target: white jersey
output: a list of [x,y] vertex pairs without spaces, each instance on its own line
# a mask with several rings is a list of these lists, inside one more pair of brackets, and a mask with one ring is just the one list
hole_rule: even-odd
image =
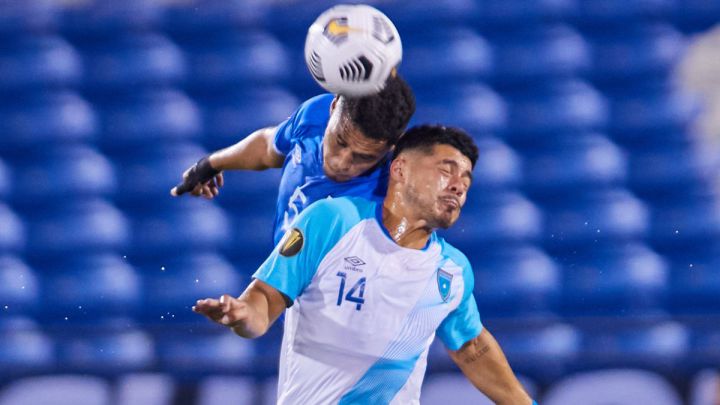
[[318,201],[301,213],[290,230],[254,276],[279,290],[288,299],[280,364],[278,404],[418,404],[428,350],[436,334],[450,350],[456,350],[483,330],[472,291],[474,282],[471,268],[465,256],[434,233],[423,250],[405,248],[396,244],[384,228],[381,218],[382,204],[363,199],[343,197]]

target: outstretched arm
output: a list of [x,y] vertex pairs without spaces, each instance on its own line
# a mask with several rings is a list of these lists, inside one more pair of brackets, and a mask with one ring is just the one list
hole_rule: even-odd
[[238,335],[247,338],[254,338],[264,335],[286,308],[286,302],[282,294],[268,284],[256,279],[246,289],[239,298],[235,298],[227,294],[217,299],[210,298],[198,300],[193,307],[193,311],[204,315],[213,321],[230,328]]
[[498,405],[532,405],[533,401],[524,390],[514,374],[500,346],[488,330],[484,329],[479,335],[466,343],[456,351],[449,351],[451,357],[471,383]]
[[264,170],[270,168],[278,168],[282,166],[285,156],[276,151],[273,142],[277,127],[269,127],[257,130],[239,142],[233,145],[210,154],[192,166],[183,173],[183,181],[171,190],[171,195],[178,196],[188,192],[195,196],[203,196],[210,199],[218,195],[219,189],[223,184],[222,170]]

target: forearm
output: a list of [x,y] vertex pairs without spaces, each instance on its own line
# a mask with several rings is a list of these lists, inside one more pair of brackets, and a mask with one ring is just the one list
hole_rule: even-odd
[[489,331],[483,330],[480,335],[468,342],[459,350],[455,352],[450,352],[452,358],[471,382],[482,392],[499,405],[530,405],[532,401],[515,376],[501,348]]
[[209,158],[211,166],[217,170],[264,170],[270,168],[274,168],[281,167],[284,160],[284,157],[275,151],[273,145],[273,139],[276,127],[270,127],[257,130],[236,144],[212,153]]
[[241,321],[232,324],[231,329],[240,336],[247,338],[256,338],[265,334],[270,327],[285,310],[285,300],[279,292],[267,284],[259,280],[254,280],[246,289],[238,299],[240,305],[244,310],[244,315]]

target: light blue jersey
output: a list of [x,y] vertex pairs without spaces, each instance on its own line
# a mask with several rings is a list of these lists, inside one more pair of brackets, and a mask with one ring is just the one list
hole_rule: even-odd
[[382,224],[382,203],[360,198],[344,197],[317,201],[300,214],[282,240],[253,276],[278,289],[292,305],[286,312],[285,327],[281,352],[278,404],[418,404],[428,350],[436,334],[449,349],[456,350],[483,330],[473,292],[474,281],[471,266],[464,255],[433,233],[426,247],[421,250],[405,248],[396,244]]
[[279,188],[273,234],[275,244],[279,241],[296,215],[312,203],[328,196],[336,197],[343,196],[357,196],[371,199],[384,197],[387,188],[388,162],[370,172],[346,182],[336,182],[326,177],[323,171],[322,142],[330,115],[330,106],[334,96],[330,94],[324,94],[310,99],[303,103],[293,115],[279,125],[275,136],[274,145],[277,152],[286,156]]

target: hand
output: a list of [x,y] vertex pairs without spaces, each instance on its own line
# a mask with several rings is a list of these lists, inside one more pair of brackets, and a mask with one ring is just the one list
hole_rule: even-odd
[[225,294],[218,299],[206,299],[198,300],[192,310],[197,313],[201,314],[213,321],[225,326],[232,328],[238,327],[243,330],[245,329],[245,324],[249,318],[250,313],[250,309],[247,303],[229,295]]
[[210,200],[219,194],[219,188],[224,185],[224,179],[221,171],[214,169],[210,163],[207,156],[196,163],[183,173],[183,181],[174,187],[170,192],[172,196],[177,197],[189,191],[193,196],[202,196]]

